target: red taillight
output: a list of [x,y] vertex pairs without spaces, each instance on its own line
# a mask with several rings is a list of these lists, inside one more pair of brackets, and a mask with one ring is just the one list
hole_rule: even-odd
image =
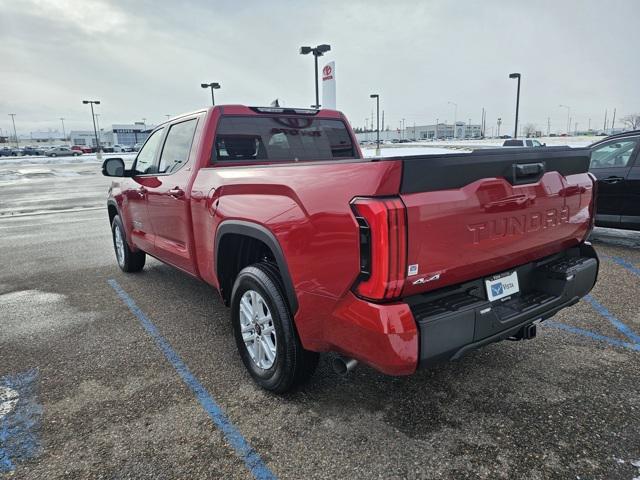
[[360,266],[361,274],[355,287],[355,291],[358,295],[371,300],[390,300],[400,296],[405,280],[407,247],[406,214],[404,205],[399,198],[356,198],[352,203],[360,230]]
[[590,213],[590,225],[589,230],[585,237],[586,241],[593,230],[595,226],[595,222],[597,205],[597,201],[598,187],[597,178],[593,174],[589,172],[588,174],[591,179],[592,183],[592,197],[589,209]]

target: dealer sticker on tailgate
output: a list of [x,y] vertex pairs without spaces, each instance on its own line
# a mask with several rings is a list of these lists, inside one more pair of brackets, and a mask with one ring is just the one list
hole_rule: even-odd
[[519,292],[519,287],[517,273],[515,270],[514,272],[492,277],[486,280],[485,281],[488,299],[490,301],[494,301],[515,294]]

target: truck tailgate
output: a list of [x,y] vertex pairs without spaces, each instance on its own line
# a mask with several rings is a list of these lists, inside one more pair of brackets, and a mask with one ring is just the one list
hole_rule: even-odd
[[542,149],[503,149],[481,150],[462,154],[403,157],[403,177],[401,187],[401,197],[407,209],[408,236],[407,259],[408,271],[402,295],[407,296],[510,270],[514,267],[561,251],[582,242],[591,228],[593,183],[588,173],[590,149],[575,149],[567,147],[551,147]]

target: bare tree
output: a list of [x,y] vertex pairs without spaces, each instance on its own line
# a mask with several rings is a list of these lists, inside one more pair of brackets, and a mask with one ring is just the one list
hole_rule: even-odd
[[529,124],[524,125],[523,130],[524,135],[528,138],[529,137],[534,136],[536,132],[536,125],[532,123],[527,123]]
[[640,129],[640,114],[635,113],[637,114],[631,114],[626,116],[621,119],[624,125],[628,127],[632,130]]

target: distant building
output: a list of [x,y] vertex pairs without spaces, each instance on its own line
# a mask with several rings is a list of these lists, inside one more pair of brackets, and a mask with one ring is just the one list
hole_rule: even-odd
[[[419,126],[406,126],[404,130],[396,129],[385,130],[380,132],[380,137],[381,141],[401,140],[401,139],[414,140],[448,139],[453,138],[480,138],[482,134],[481,125],[467,124],[463,122],[456,122],[455,129],[453,124],[440,123],[436,124]],[[358,141],[372,141],[376,139],[376,131],[370,131],[356,134]]]
[[[110,130],[101,129],[99,133],[100,141],[101,145],[108,146],[118,145],[127,146],[133,146],[136,144],[144,143],[155,126],[151,125],[146,125],[140,121],[133,124],[113,124]],[[95,147],[95,135],[93,130],[84,130],[80,131],[71,131],[69,137],[73,145],[85,145]]]
[[[78,131],[72,131],[68,134],[72,145],[76,145],[96,147],[96,138],[94,130],[82,130]],[[98,133],[101,146],[114,146],[114,136],[112,132],[102,130]]]
[[145,124],[141,122],[137,122],[133,124],[116,124],[112,125],[112,131],[114,138],[114,144],[128,146],[132,146],[138,143],[144,143],[155,126]]
[[43,142],[60,141],[65,140],[63,133],[57,130],[51,130],[47,131],[42,131],[30,132],[29,135],[21,134],[18,135],[20,140],[29,140],[35,142]]
[[453,124],[446,124],[442,123],[422,126],[415,126],[406,127],[405,132],[405,139],[425,140],[445,138],[480,138],[482,134],[481,125],[467,124],[463,122],[455,122],[455,130]]

